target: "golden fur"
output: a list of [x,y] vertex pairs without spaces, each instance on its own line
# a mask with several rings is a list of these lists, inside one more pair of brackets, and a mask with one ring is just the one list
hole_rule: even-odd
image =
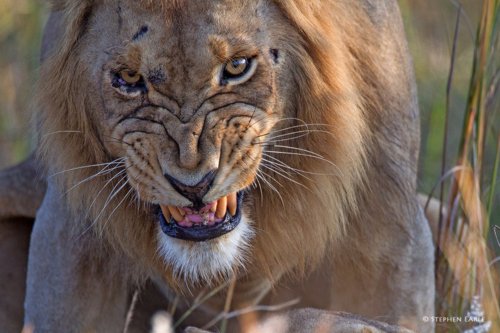
[[[287,40],[297,87],[309,87],[298,91],[299,95],[285,97],[297,103],[287,108],[298,113],[283,116],[294,116],[306,124],[323,124],[319,128],[332,134],[312,133],[292,143],[296,147],[317,153],[333,163],[297,156],[278,156],[286,164],[312,174],[300,180],[310,191],[302,189],[293,183],[281,180],[284,187],[279,189],[285,205],[268,187],[263,186],[263,197],[255,196],[258,211],[253,213],[255,221],[266,221],[266,226],[256,226],[269,231],[258,236],[254,250],[258,255],[260,268],[267,270],[272,266],[279,272],[284,271],[318,261],[324,253],[328,243],[339,241],[346,227],[348,217],[356,213],[358,200],[356,192],[367,191],[366,174],[366,159],[373,141],[368,116],[376,122],[384,102],[374,93],[377,76],[366,69],[378,70],[373,64],[369,67],[362,62],[370,62],[373,45],[356,43],[352,40],[358,37],[360,28],[366,34],[367,26],[362,24],[369,17],[359,17],[359,26],[347,27],[341,22],[336,22],[322,12],[341,12],[352,11],[356,15],[362,14],[341,2],[311,3],[307,1],[283,1],[277,3],[298,30],[282,33]],[[66,170],[81,166],[110,162],[91,118],[92,111],[86,110],[86,100],[90,99],[73,78],[85,75],[79,65],[78,53],[81,46],[82,22],[92,7],[89,1],[69,2],[66,16],[69,23],[62,48],[42,69],[43,85],[40,96],[43,111],[40,115],[40,132],[42,137],[41,158],[49,162],[53,170]],[[155,247],[145,248],[144,244],[154,244],[150,240],[153,225],[147,227],[136,223],[135,208],[129,212],[125,209],[115,212],[120,223],[109,223],[104,230],[121,249],[144,258],[152,259]],[[70,202],[76,211],[89,207],[99,191],[109,179],[102,177],[80,185],[70,192]],[[63,179],[67,189],[96,172],[83,169],[62,174],[56,178]],[[330,221],[311,229],[304,220],[324,220],[327,216]],[[294,246],[286,251],[280,250],[286,238]],[[46,135],[65,131],[73,131],[84,134]],[[105,202],[94,204],[97,214]],[[102,192],[98,200],[105,200],[108,193]],[[326,44],[323,36],[328,36],[330,42]],[[286,219],[287,229],[281,227]],[[169,2],[162,2],[165,7],[170,6]],[[293,218],[287,214],[294,210]],[[343,26],[342,33],[336,26]],[[279,216],[281,211],[288,215]],[[306,246],[313,243],[317,246]]]
[[[422,243],[432,247],[420,214],[415,193],[419,132],[413,77],[396,5],[391,0],[377,6],[368,1],[251,0],[245,1],[222,1],[232,13],[240,13],[244,21],[232,20],[234,28],[242,34],[229,42],[222,33],[210,38],[210,45],[218,51],[212,63],[226,59],[236,52],[262,51],[247,41],[251,27],[261,26],[279,46],[280,59],[274,63],[262,55],[255,79],[247,82],[254,95],[247,95],[237,87],[231,88],[255,106],[254,113],[233,109],[228,115],[244,112],[239,123],[218,127],[224,138],[201,131],[219,150],[220,169],[239,176],[227,193],[253,185],[259,167],[280,194],[262,182],[250,191],[244,208],[255,232],[244,260],[244,269],[234,266],[232,271],[251,285],[278,281],[284,274],[297,273],[302,275],[318,267],[332,267],[331,276],[361,277],[366,275],[375,286],[393,273],[395,265],[432,273],[431,258],[421,259]],[[151,205],[162,202],[162,192],[149,186],[166,187],[158,177],[168,145],[159,139],[143,136],[116,136],[120,131],[106,127],[106,121],[121,110],[119,102],[108,102],[107,78],[100,73],[109,63],[97,68],[92,61],[106,56],[141,71],[160,46],[154,45],[145,50],[122,37],[125,30],[131,37],[140,22],[122,21],[121,12],[136,11],[139,17],[145,13],[162,13],[162,21],[169,31],[188,34],[193,40],[180,40],[186,53],[205,40],[205,33],[189,35],[190,30],[177,28],[186,22],[204,22],[204,15],[215,7],[212,2],[172,1],[143,1],[113,6],[96,1],[54,1],[55,8],[61,11],[66,31],[43,65],[37,99],[40,110],[37,116],[40,144],[38,152],[47,177],[56,181],[60,192],[65,194],[76,234],[84,238],[102,237],[104,256],[117,253],[126,259],[111,261],[106,267],[136,279],[156,273],[164,277],[169,286],[181,291],[197,287],[199,280],[186,287],[181,275],[158,255],[157,227]],[[420,304],[412,301],[402,300],[386,307],[393,308],[389,322],[429,328],[410,316],[431,311],[427,295]],[[255,138],[268,139],[295,129],[296,135],[285,136],[289,154],[269,153],[273,160],[292,169],[261,168],[263,144]],[[178,165],[190,170],[209,157],[185,136],[180,145]],[[111,193],[122,185],[116,173],[126,168],[116,163],[116,171],[92,178],[100,168],[80,168],[112,162],[125,154],[129,159],[126,165],[129,184],[114,197]],[[195,78],[187,86],[180,83],[162,86],[162,93],[178,96],[184,103],[195,95],[181,95],[189,89],[203,88],[209,78]],[[352,306],[337,300],[338,308],[370,316],[378,314],[370,300],[364,308],[353,298]],[[116,20],[120,22],[120,34],[112,37],[102,33],[102,29]],[[262,24],[257,18],[248,18],[247,10],[274,18]],[[398,251],[408,245],[408,237],[417,240],[419,250]],[[203,283],[218,284],[230,274],[222,273]],[[175,115],[178,119],[189,120],[181,107]],[[182,204],[181,198],[170,197],[171,202]],[[404,278],[397,276],[395,280],[404,285]],[[157,117],[145,111],[143,117]],[[236,154],[224,154],[225,147]],[[105,206],[110,196],[114,204]],[[218,102],[232,102],[229,97]],[[147,130],[156,131],[152,123]],[[242,303],[249,302],[241,295]],[[415,259],[421,267],[414,267]]]

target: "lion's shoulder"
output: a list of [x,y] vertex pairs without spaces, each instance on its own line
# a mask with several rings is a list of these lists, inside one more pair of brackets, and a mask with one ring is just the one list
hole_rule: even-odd
[[40,177],[38,164],[36,159],[33,154],[23,162],[13,167],[7,169],[0,172],[0,219],[7,218],[15,218],[19,217],[26,218],[34,218],[37,210],[40,205],[45,193],[46,187],[45,181]]

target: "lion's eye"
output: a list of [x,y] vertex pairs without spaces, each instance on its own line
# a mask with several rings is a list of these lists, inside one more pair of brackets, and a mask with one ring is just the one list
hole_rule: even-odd
[[242,75],[249,66],[249,60],[245,58],[240,58],[232,60],[226,64],[225,69],[225,74],[228,76],[237,76]]
[[119,74],[122,79],[128,84],[132,85],[135,84],[141,80],[141,75],[135,72],[130,71],[126,70],[122,70]]
[[224,65],[222,75],[221,84],[226,85],[231,84],[231,85],[243,83],[253,75],[255,71],[257,63],[253,58],[240,57],[231,60]]
[[112,73],[112,83],[113,87],[118,89],[121,93],[129,95],[134,95],[134,96],[146,91],[146,86],[144,78],[139,73],[129,70],[122,70],[118,72]]

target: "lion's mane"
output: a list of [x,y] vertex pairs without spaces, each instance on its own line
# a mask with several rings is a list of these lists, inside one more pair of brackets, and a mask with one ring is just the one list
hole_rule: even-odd
[[[251,248],[249,270],[264,271],[270,279],[292,270],[303,272],[316,263],[327,253],[334,255],[339,245],[346,245],[354,251],[362,251],[361,240],[346,239],[344,231],[377,228],[376,220],[399,224],[401,213],[396,206],[407,207],[407,194],[414,190],[415,180],[408,175],[414,175],[418,146],[413,136],[419,129],[400,127],[410,117],[416,117],[417,110],[401,111],[400,100],[415,98],[411,87],[400,87],[400,80],[391,74],[392,69],[382,68],[380,59],[391,59],[384,51],[384,42],[377,38],[377,29],[384,29],[361,2],[311,0],[273,0],[289,22],[288,31],[276,31],[286,37],[288,48],[283,51],[291,61],[295,94],[285,101],[285,109],[290,115],[320,130],[294,141],[295,148],[314,152],[329,161],[296,155],[281,157],[283,162],[306,173],[303,183],[308,189],[298,189],[294,183],[283,181],[279,190],[283,200],[264,187],[262,196],[255,191],[252,218],[256,224],[256,235]],[[68,0],[56,7],[63,11],[67,28],[58,48],[43,65],[41,71],[42,82],[38,90],[39,113],[37,117],[41,147],[39,155],[49,174],[58,173],[59,184],[66,190],[95,173],[95,169],[86,168],[60,173],[65,170],[111,161],[101,142],[105,139],[97,131],[91,115],[99,110],[89,110],[86,101],[94,98],[76,78],[83,76],[89,59],[81,59],[79,49],[87,47],[85,36],[93,8],[93,1]],[[115,248],[145,267],[163,267],[156,255],[155,226],[152,217],[132,205],[118,209],[110,222],[98,221],[95,228]],[[86,214],[96,196],[98,202],[92,206],[90,217],[96,217],[109,193],[109,188],[98,194],[110,177],[102,176],[81,184],[66,195],[76,221]],[[162,0],[165,11],[182,2]],[[360,211],[373,212],[373,217],[365,214],[362,222],[359,217]],[[393,63],[394,68],[407,67],[406,63]],[[144,0],[145,7],[154,3]],[[392,139],[396,135],[400,139],[397,143]],[[387,195],[376,195],[382,191]]]

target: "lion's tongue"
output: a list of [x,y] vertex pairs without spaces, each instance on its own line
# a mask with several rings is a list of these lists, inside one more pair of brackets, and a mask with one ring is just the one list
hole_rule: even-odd
[[191,227],[195,225],[205,225],[212,226],[217,223],[222,222],[228,210],[233,217],[236,213],[237,207],[237,197],[236,193],[228,195],[206,205],[198,211],[196,211],[188,207],[181,207],[160,205],[163,214],[167,222],[173,217],[177,224],[183,227]]

